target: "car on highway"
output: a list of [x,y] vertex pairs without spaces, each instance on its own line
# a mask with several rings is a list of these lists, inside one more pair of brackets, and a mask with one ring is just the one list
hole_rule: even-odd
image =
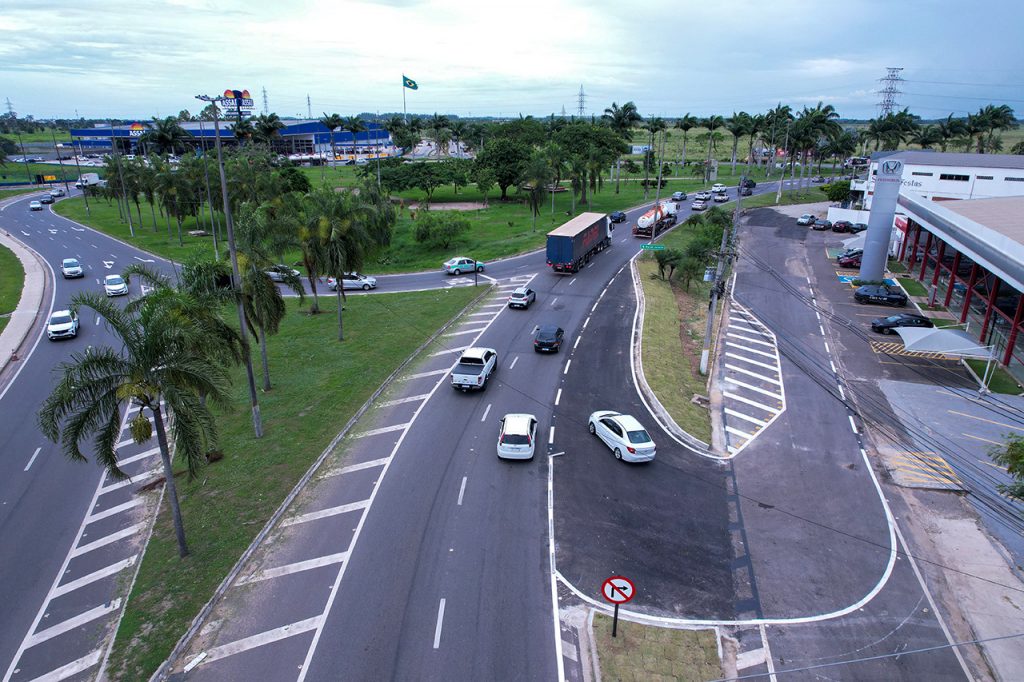
[[840,267],[849,268],[860,267],[862,260],[862,253],[858,253],[845,256],[841,256],[837,258],[837,262]]
[[522,459],[529,460],[534,457],[537,422],[535,415],[523,413],[511,413],[504,416],[500,421],[501,425],[497,445],[497,454],[500,459]]
[[797,220],[797,225],[806,226],[813,225],[815,221],[814,215],[810,214],[802,214]]
[[507,304],[509,308],[518,308],[527,309],[536,299],[536,295],[535,291],[528,287],[519,287],[512,292],[508,299]]
[[901,313],[899,314],[875,319],[871,323],[871,328],[873,332],[884,334],[892,334],[897,327],[934,328],[933,322],[925,316],[913,313]]
[[65,279],[84,277],[84,269],[76,258],[66,258],[62,260],[61,269],[62,274]]
[[108,297],[127,295],[129,292],[127,283],[120,275],[108,275],[104,277],[103,284],[105,292]]
[[671,201],[678,202],[685,201],[688,197],[687,193],[682,191],[676,191],[671,196]]
[[826,231],[831,229],[832,225],[831,221],[824,219],[816,219],[813,225],[811,226],[813,230],[820,231]]
[[534,348],[535,352],[558,352],[564,340],[564,330],[556,325],[545,324],[547,325],[540,325],[536,330],[534,336]]
[[59,310],[53,312],[50,317],[47,324],[46,333],[49,340],[55,340],[63,338],[76,338],[79,327],[79,321],[77,316],[73,311],[67,310]]
[[[357,272],[343,274],[341,278],[342,286],[343,290],[359,290],[368,291],[376,288],[377,282],[375,278],[361,274]],[[337,291],[337,281],[332,277],[328,277],[327,282],[328,288],[332,291]]]
[[651,437],[638,420],[631,416],[608,410],[592,412],[588,420],[588,428],[591,433],[601,439],[612,451],[616,459],[632,462],[648,462],[654,460],[656,453],[656,447]]
[[739,188],[739,196],[751,196],[753,193],[753,188],[746,186]]
[[622,211],[614,211],[609,215],[609,219],[612,223],[616,223],[625,222],[627,218],[626,213]]
[[31,201],[29,205],[30,210],[33,211],[42,210],[44,205],[39,201]]
[[694,195],[696,200],[707,201],[711,200],[712,196],[712,193],[708,191],[700,191]]
[[862,285],[855,290],[854,298],[856,302],[864,304],[873,303],[878,304],[900,306],[906,306],[908,299],[906,294],[896,287],[891,287],[884,285]]
[[721,183],[714,183],[711,189],[712,193],[717,193],[726,192],[726,186]]
[[47,205],[55,203],[55,200],[53,196],[49,194],[45,194],[39,200],[41,204],[47,204]]
[[729,201],[729,196],[724,192],[716,193],[713,200],[718,203],[723,203]]
[[50,195],[53,197],[61,197],[65,196],[65,190],[60,188],[54,188],[50,190]]
[[483,272],[485,268],[485,264],[466,257],[456,257],[446,261],[443,265],[443,270],[448,274],[459,275],[465,272]]
[[698,199],[694,201],[691,205],[691,210],[696,211],[702,211],[707,209],[708,205],[706,201]]
[[272,281],[280,283],[290,276],[294,277],[298,277],[302,274],[297,270],[281,264],[276,264],[266,271],[264,272]]
[[740,187],[747,189],[754,189],[757,183],[749,178],[745,178],[741,183]]
[[489,378],[498,369],[498,359],[497,352],[494,348],[471,347],[464,350],[458,362],[451,372],[451,380],[453,388],[457,390],[485,390]]

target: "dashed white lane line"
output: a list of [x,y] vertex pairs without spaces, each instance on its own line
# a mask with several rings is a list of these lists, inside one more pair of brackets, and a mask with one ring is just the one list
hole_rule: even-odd
[[554,426],[550,426],[549,433],[549,445],[554,443],[555,428]]
[[728,352],[726,352],[724,356],[737,360],[749,363],[769,370],[778,371],[778,366],[751,359],[739,354]]
[[106,510],[91,515],[86,518],[86,524],[90,524],[128,510],[140,505],[144,502],[140,497],[129,501]]
[[730,341],[726,341],[726,345],[730,347],[742,350],[742,351],[765,357],[771,358],[773,359],[777,357],[775,353],[771,353],[764,351],[752,348]]
[[329,508],[306,513],[285,519],[281,523],[282,527],[290,526],[330,517],[363,509],[368,505],[368,499]]
[[834,374],[837,374],[837,369],[832,360],[830,360],[830,365],[831,369]]
[[97,649],[83,657],[69,663],[34,679],[33,682],[57,682],[68,679],[98,664],[103,656],[103,649]]
[[560,387],[557,391],[556,396],[554,401],[554,405],[557,406],[559,405],[560,399],[562,393],[562,389]]
[[725,363],[725,367],[730,370],[738,372],[758,379],[762,381],[769,382],[781,386],[782,382],[780,380],[755,372],[751,371],[729,363]]
[[467,482],[467,476],[463,476],[457,501],[457,506],[462,506],[465,491]]
[[750,405],[774,414],[781,413],[780,409],[763,404],[727,391],[723,391],[723,395],[727,397]]
[[393,432],[402,430],[408,427],[410,423],[406,423],[398,424],[379,428],[357,433],[350,436],[353,438],[361,438]]
[[558,299],[558,297],[556,297],[551,300],[551,305],[553,308]]
[[418,394],[420,395],[411,396],[403,398],[391,400],[381,403],[379,407],[390,407],[411,402],[421,401],[427,398],[430,394]]
[[119,610],[121,601],[119,597],[106,604],[96,607],[44,630],[37,632],[27,639],[27,649],[65,633],[80,627],[85,624]]
[[429,357],[436,357],[453,353],[461,352],[470,347],[468,346],[464,346],[460,347],[456,347],[435,352],[430,354]]
[[730,331],[726,334],[727,336],[739,339],[748,343],[753,343],[773,348],[776,346],[773,343],[766,341],[753,338],[734,333]]
[[71,558],[82,555],[136,534],[144,529],[145,524],[139,524],[135,524],[124,529],[98,539],[90,543],[76,547],[70,554]]
[[513,360],[509,366],[509,370],[513,369],[518,361],[519,357],[518,356],[513,359]]
[[570,280],[569,285],[570,286],[575,285],[576,277],[574,277]]
[[565,376],[568,372],[572,361],[570,358],[566,363],[563,373]]
[[53,592],[51,596],[55,598],[106,577],[117,574],[122,570],[133,565],[136,561],[137,555],[133,555],[123,560],[109,565],[103,568],[65,584],[58,586]]
[[837,387],[839,391],[842,400],[845,401],[846,399],[845,392],[841,384],[837,384]]
[[482,422],[486,421],[488,415],[492,405],[491,403],[488,403],[482,416],[480,421]]
[[577,350],[576,349],[582,337],[581,336],[577,336],[573,345],[573,350]]
[[748,440],[753,439],[754,435],[740,430],[735,428],[731,426],[726,426],[725,429],[726,432],[733,434]]
[[725,381],[732,384],[776,399],[781,400],[782,396],[776,393],[767,390],[735,379],[731,377],[726,377]]
[[349,465],[339,470],[326,473],[323,477],[328,477],[338,475],[342,475],[371,468],[383,466],[387,462],[387,458],[381,458],[365,462]]
[[316,569],[325,566],[335,565],[348,559],[348,551],[314,558],[260,571],[253,575],[238,580],[235,585],[246,585],[292,574]]
[[319,615],[311,618],[260,633],[213,648],[204,653],[206,654],[202,662],[207,663],[290,637],[301,634],[317,628],[323,616]]
[[590,320],[590,316],[588,316],[585,320],[582,326],[582,329],[586,329],[587,325],[588,325]]
[[443,334],[444,337],[453,337],[468,334],[473,334],[478,333],[485,330],[486,326],[481,328],[464,330],[453,332]]
[[492,311],[487,311],[483,312],[472,313],[468,314],[467,317],[488,316],[494,316],[496,312]]
[[768,422],[736,411],[729,408],[725,408],[724,411],[727,415],[753,423],[759,426],[764,427],[768,425]]
[[830,353],[830,351],[829,346],[827,342],[824,342],[824,346],[826,353]]
[[446,600],[445,598],[441,598],[439,604],[438,612],[433,643],[433,648],[438,649],[440,644]]
[[41,446],[36,448],[33,454],[24,468],[24,471],[28,472],[30,468],[41,450]]
[[822,325],[819,324],[819,329],[820,333],[824,336],[825,335],[825,331]]
[[852,415],[848,415],[849,422],[852,430],[854,434],[859,434],[857,427],[855,423]]

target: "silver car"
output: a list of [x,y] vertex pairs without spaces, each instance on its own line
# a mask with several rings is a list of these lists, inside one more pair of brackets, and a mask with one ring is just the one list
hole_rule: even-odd
[[287,267],[289,266],[277,264],[265,272],[272,281],[277,282],[284,282],[289,275],[295,277],[300,277],[301,273],[297,270]]
[[62,260],[61,269],[62,274],[65,279],[84,277],[84,270],[78,260],[74,258],[66,258]]
[[[375,278],[355,272],[343,274],[341,278],[342,288],[345,290],[362,290],[367,291],[376,288],[377,283]],[[336,279],[332,277],[328,277],[327,282],[328,288],[333,291],[337,291],[337,283]]]
[[129,293],[128,286],[124,279],[118,275],[108,275],[104,277],[103,284],[105,292],[108,297],[126,295]]
[[613,411],[598,411],[591,414],[588,421],[589,432],[598,437],[610,448],[617,459],[633,462],[649,462],[655,458],[656,450],[655,444],[646,430],[634,417]]

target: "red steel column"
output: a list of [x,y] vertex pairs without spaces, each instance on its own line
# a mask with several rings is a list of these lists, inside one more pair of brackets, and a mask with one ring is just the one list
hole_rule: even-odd
[[921,263],[921,270],[917,280],[923,281],[931,246],[933,234],[929,232],[927,235],[926,243]]
[[943,306],[948,308],[950,303],[955,284],[957,280],[957,275],[959,268],[961,255],[958,250],[954,257],[950,272],[950,280],[945,297]]
[[1009,365],[1011,360],[1018,333],[1024,320],[1024,294],[1021,294],[1018,301],[1018,304],[1009,336],[1007,342],[1007,346],[1002,363],[1004,365]]
[[942,264],[944,255],[945,246],[945,242],[939,239],[939,246],[934,270],[932,280],[932,286],[936,286],[938,282],[940,273],[943,266]]
[[986,304],[986,310],[982,325],[981,333],[978,340],[985,344],[985,339],[994,306],[998,293],[1000,282],[998,277],[992,275],[993,279],[993,283]]
[[962,312],[961,310],[960,324],[965,323],[968,315],[970,301],[973,294],[973,290],[976,283],[976,279],[978,270],[978,265],[974,263],[971,270],[967,290],[965,293]]
[[916,227],[913,245],[907,267],[908,267],[908,272],[912,271],[913,266],[916,261],[917,248],[918,246],[921,233],[921,226],[915,223]]

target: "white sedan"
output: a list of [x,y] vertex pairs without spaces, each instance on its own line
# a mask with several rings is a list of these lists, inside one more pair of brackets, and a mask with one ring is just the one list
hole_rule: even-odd
[[278,264],[273,266],[264,273],[270,277],[270,279],[275,282],[284,282],[289,277],[300,277],[301,273],[297,270],[290,268],[285,265]]
[[726,192],[726,186],[721,183],[714,183],[711,190],[714,193],[721,193]]
[[[375,289],[377,285],[376,279],[356,272],[343,274],[341,278],[342,286],[343,290],[362,290],[367,291],[371,289]],[[332,277],[328,277],[327,282],[328,288],[333,291],[337,291],[337,281]]]
[[108,275],[104,277],[103,284],[105,292],[108,297],[126,295],[129,293],[128,286],[124,279],[118,275]]
[[591,414],[588,421],[589,432],[599,437],[613,452],[616,458],[630,462],[649,462],[655,458],[656,450],[655,444],[646,430],[634,417],[613,411],[598,411]]
[[499,458],[508,459],[532,459],[534,455],[537,420],[533,414],[511,413],[502,418],[497,447],[497,454]]

